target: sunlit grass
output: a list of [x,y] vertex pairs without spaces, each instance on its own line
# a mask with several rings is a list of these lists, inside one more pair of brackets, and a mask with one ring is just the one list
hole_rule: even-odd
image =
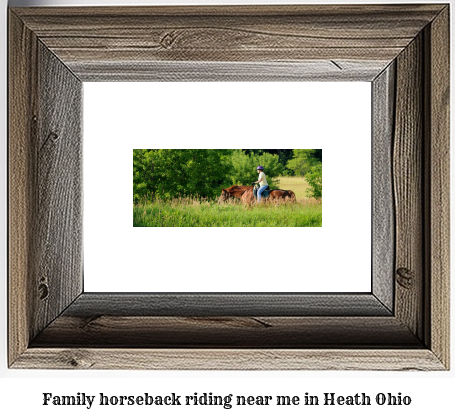
[[299,177],[294,177],[296,176],[290,177],[283,176],[276,179],[279,180],[278,185],[279,188],[285,190],[292,190],[295,194],[297,199],[299,200],[308,198],[306,191],[310,187],[305,178]]
[[151,201],[144,201],[138,205],[133,207],[133,226],[142,227],[318,227],[322,226],[322,203],[311,199],[302,199],[294,203],[263,203],[259,205],[246,206],[235,200],[230,200],[224,203],[219,203],[214,200],[203,200],[192,198],[180,198],[165,202],[159,200]]

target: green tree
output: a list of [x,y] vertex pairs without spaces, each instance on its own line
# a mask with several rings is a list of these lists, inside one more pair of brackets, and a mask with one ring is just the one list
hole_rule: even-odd
[[154,189],[152,185],[155,181],[154,174],[154,166],[149,157],[152,150],[138,149],[133,149],[133,201],[136,202],[148,196],[154,196]]
[[304,177],[315,166],[319,163],[323,164],[322,163],[322,150],[314,149],[293,149],[293,158],[288,162],[287,167],[290,170],[296,175]]
[[318,199],[322,198],[322,163],[318,161],[316,164],[314,164],[306,174],[305,177],[310,187],[307,191],[307,195],[314,198]]
[[222,186],[228,187],[231,167],[230,150],[192,149],[152,149],[144,150],[136,148],[133,152],[133,201],[136,202],[145,197],[167,199],[182,196],[197,196],[211,198],[219,194]]
[[232,168],[231,173],[231,180],[232,184],[241,185],[249,185],[258,179],[256,168],[259,165],[263,166],[269,184],[271,188],[277,187],[275,178],[282,174],[284,167],[279,161],[279,156],[265,152],[257,153],[251,150],[248,155],[244,150],[233,150],[231,157]]
[[243,151],[248,155],[252,153],[261,154],[265,153],[276,154],[278,155],[280,163],[284,166],[286,166],[288,161],[293,157],[293,150],[291,149],[244,149]]

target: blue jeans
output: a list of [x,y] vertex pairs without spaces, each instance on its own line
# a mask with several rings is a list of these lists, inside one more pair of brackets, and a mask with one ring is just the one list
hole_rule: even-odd
[[261,196],[264,190],[267,189],[268,186],[266,184],[265,186],[261,186],[258,191],[257,194],[257,202],[260,203],[261,201]]

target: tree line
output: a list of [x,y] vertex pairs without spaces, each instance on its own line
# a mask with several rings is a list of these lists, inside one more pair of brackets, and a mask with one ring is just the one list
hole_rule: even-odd
[[248,185],[257,180],[256,166],[263,165],[271,188],[277,188],[277,177],[284,175],[305,177],[310,185],[310,196],[318,198],[322,197],[322,149],[264,150],[241,149],[237,150],[223,149],[133,149],[133,202],[136,203],[142,199],[147,198],[171,199],[178,197],[192,196],[210,198],[218,196],[222,188],[226,188],[232,185]]

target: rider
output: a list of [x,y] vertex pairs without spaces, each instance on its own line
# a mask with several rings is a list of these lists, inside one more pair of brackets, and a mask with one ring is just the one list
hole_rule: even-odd
[[265,173],[263,172],[264,168],[262,166],[258,166],[257,168],[257,172],[259,175],[258,181],[252,183],[254,184],[259,183],[260,187],[257,193],[257,203],[261,203],[261,196],[264,190],[267,189],[268,185]]

